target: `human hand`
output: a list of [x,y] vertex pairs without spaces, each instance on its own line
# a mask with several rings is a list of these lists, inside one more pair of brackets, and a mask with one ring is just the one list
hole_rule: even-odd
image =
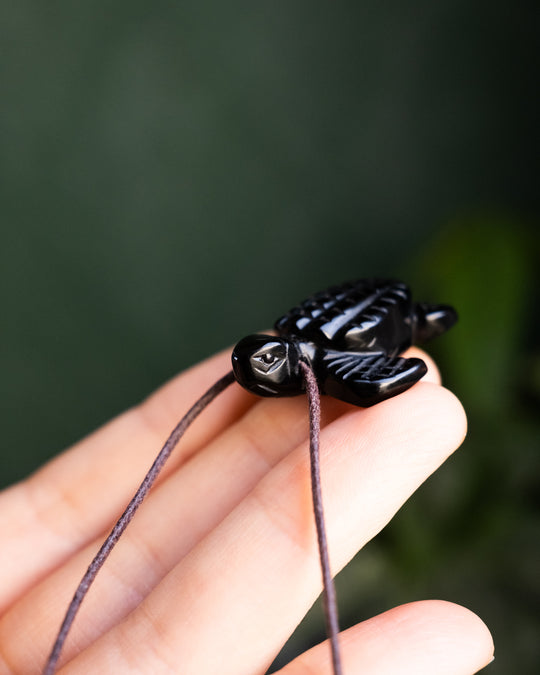
[[[233,385],[209,407],[186,433],[160,478],[98,576],[74,624],[61,658],[61,673],[180,673],[184,675],[251,675],[263,673],[320,592],[321,582],[309,483],[307,403],[305,397],[259,400]],[[84,571],[113,523],[131,497],[169,431],[202,391],[228,369],[228,356],[222,353],[174,379],[141,405],[121,415],[31,476],[0,494],[0,613],[0,674],[40,673],[66,608]],[[440,387],[436,369],[427,356],[412,348],[409,353],[423,357],[431,368],[423,380],[405,393],[364,410],[324,397],[321,440],[321,469],[330,556],[335,573],[390,520],[399,507],[462,441],[466,424],[462,408],[453,395]],[[462,607],[442,601],[423,601],[398,607],[342,632],[340,640],[345,674],[469,675],[490,662],[493,650],[490,633],[478,617]],[[284,675],[330,673],[330,650],[324,642],[305,653],[280,671]]]

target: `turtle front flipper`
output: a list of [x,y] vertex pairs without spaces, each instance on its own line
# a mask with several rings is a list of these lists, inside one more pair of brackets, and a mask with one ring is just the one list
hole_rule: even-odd
[[383,352],[346,352],[327,350],[317,363],[317,373],[322,392],[349,403],[363,407],[367,407],[403,392],[423,377],[427,371],[427,366],[421,359],[415,358],[389,357]]

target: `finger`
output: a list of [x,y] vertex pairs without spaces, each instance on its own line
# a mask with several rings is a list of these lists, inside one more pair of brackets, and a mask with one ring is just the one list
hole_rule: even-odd
[[[487,665],[493,658],[493,641],[485,624],[474,614],[461,606],[446,602],[433,600],[412,603],[395,608],[344,631],[340,636],[344,672],[348,675],[434,675],[471,675]],[[275,675],[332,675],[329,642],[324,642],[301,655],[279,671]]]
[[[0,494],[0,539],[2,543],[2,555],[0,559],[0,576],[11,580],[0,589],[0,611],[40,578],[103,531],[122,510],[149,467],[156,453],[179,418],[201,393],[229,367],[230,356],[224,353],[212,358],[171,381],[139,406],[126,412],[50,462],[28,479]],[[165,473],[183,461],[241,415],[253,402],[253,398],[235,386],[228,390],[212,404],[211,414],[205,415],[204,421],[197,420],[187,433]]]
[[[247,498],[211,533],[178,564],[135,611],[66,666],[66,673],[84,672],[87,667],[111,672],[136,663],[142,672],[160,672],[164,660],[186,674],[234,673],[239,675],[265,669],[317,596],[321,585],[311,507],[307,450],[305,443],[276,466]],[[323,485],[330,549],[335,571],[342,567],[358,549],[385,525],[402,503],[462,440],[465,424],[462,408],[451,394],[437,386],[421,383],[407,392],[367,410],[348,413],[325,428],[321,437]]]
[[428,368],[426,375],[422,378],[421,382],[431,382],[437,384],[441,384],[441,376],[438,368],[431,356],[422,350],[416,347],[412,347],[404,353],[405,358],[419,358],[423,360]]

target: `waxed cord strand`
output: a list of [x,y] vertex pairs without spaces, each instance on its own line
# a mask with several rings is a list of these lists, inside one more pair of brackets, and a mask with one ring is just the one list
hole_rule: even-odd
[[327,635],[330,643],[333,675],[343,675],[338,637],[339,633],[338,611],[335,587],[331,572],[325,526],[322,498],[320,471],[320,454],[319,450],[320,428],[320,415],[321,411],[319,387],[314,373],[310,365],[304,361],[300,361],[300,365],[302,369],[308,398],[310,425],[310,465],[312,497],[323,583],[323,603]]
[[83,600],[97,574],[148,493],[175,447],[189,426],[202,411],[222,392],[236,380],[231,370],[210,387],[195,403],[174,428],[129,504],[116,523],[100,549],[90,564],[79,584],[69,606],[58,633],[54,644],[43,671],[43,675],[53,675],[64,644],[73,622]]

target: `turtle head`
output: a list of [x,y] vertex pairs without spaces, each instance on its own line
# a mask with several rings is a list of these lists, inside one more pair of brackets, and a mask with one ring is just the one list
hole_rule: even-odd
[[303,381],[299,361],[299,353],[294,343],[283,338],[260,334],[254,334],[243,338],[235,347],[232,354],[232,363],[234,375],[239,384],[249,391],[260,396],[268,397],[273,396],[293,396],[303,393]]

